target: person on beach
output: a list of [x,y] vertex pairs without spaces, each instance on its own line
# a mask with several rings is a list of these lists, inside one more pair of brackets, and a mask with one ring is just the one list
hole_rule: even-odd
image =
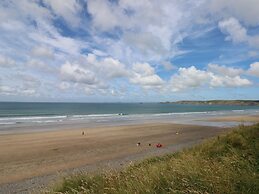
[[156,146],[157,148],[161,148],[162,146],[162,144],[158,143]]

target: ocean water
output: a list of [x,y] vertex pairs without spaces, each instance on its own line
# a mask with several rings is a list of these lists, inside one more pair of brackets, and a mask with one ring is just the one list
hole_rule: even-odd
[[15,127],[24,125],[28,126],[28,124],[33,125],[62,123],[66,124],[72,122],[73,124],[80,123],[86,124],[89,123],[126,123],[147,120],[151,121],[157,119],[177,122],[182,119],[187,118],[203,118],[208,116],[229,115],[236,115],[259,114],[259,107],[257,106],[208,105],[194,105],[151,103],[33,103],[11,102],[0,102],[0,129],[7,127],[5,126]]

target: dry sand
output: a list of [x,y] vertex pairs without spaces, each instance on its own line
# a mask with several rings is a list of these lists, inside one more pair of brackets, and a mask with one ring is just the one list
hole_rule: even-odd
[[[150,153],[161,154],[179,150],[200,142],[204,139],[211,137],[230,130],[225,128],[187,125],[157,123],[159,124],[149,124],[107,127],[76,129],[43,132],[27,133],[21,133],[0,135],[0,193],[28,193],[32,189],[37,188],[41,184],[48,184],[48,180],[41,180],[45,177],[55,175],[61,172],[70,169],[80,169],[84,170],[84,165],[94,169],[94,165],[103,162],[112,161],[113,165],[124,160],[120,159],[134,160],[144,158],[151,155]],[[163,144],[163,148],[159,149],[154,146],[158,143]],[[39,184],[35,181],[42,177]],[[140,142],[140,146],[135,145]],[[151,142],[152,146],[147,145]],[[84,130],[84,135],[81,134]],[[20,187],[23,187],[23,192]]]
[[[209,127],[201,127],[185,125],[169,124],[152,124],[148,125],[126,126],[103,128],[64,130],[52,132],[44,132],[20,134],[0,135],[0,184],[12,182],[56,172],[56,171],[83,166],[89,164],[93,164],[99,161],[108,160],[133,154],[146,151],[152,149],[156,149],[153,145],[159,142],[167,146],[197,139],[211,137],[225,130],[224,129]],[[136,142],[141,142],[141,146],[136,146]],[[83,130],[86,135],[81,135]],[[153,146],[147,146],[150,142]],[[179,131],[178,135],[175,134]]]

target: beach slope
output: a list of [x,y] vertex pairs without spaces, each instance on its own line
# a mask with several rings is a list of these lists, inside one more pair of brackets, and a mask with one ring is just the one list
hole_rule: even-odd
[[109,172],[91,176],[82,174],[68,178],[54,188],[54,192],[69,193],[114,193],[112,194],[121,193],[259,193],[258,173],[259,159],[258,153],[259,141],[259,124],[256,125],[247,127],[241,126],[227,135],[222,135],[214,139],[207,141],[202,144],[178,153],[168,155],[161,157],[154,157],[131,166],[119,172]]

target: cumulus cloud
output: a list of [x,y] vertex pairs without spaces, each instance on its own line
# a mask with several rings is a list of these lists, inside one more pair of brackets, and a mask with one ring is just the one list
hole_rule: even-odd
[[[128,73],[124,64],[117,60],[110,57],[108,57],[98,61],[94,55],[88,55],[88,57],[87,62],[88,62],[93,65],[96,71],[96,72],[100,73],[103,77],[114,78],[125,77],[129,74]],[[91,57],[92,57],[92,59],[88,59]]]
[[131,83],[136,84],[144,88],[160,87],[161,86],[165,83],[164,82],[155,72],[155,69],[152,67],[147,63],[134,63],[132,69],[132,73],[129,79]]
[[248,70],[248,74],[259,77],[259,62],[255,62],[255,63],[250,64],[250,68]]
[[200,87],[206,85],[206,84],[210,78],[210,75],[205,71],[199,70],[195,68],[197,67],[192,66],[188,68],[179,68],[178,72],[179,73],[171,77],[170,82],[171,88],[172,86],[172,91],[179,91],[184,90],[188,88],[195,88]]
[[110,81],[121,78],[127,78],[129,74],[124,64],[117,60],[110,57],[104,57],[100,58],[93,54],[89,54],[85,56],[83,54],[78,60],[73,63],[67,62],[62,65],[60,69],[60,74],[63,81],[59,86],[60,89],[66,89],[72,86],[68,83],[73,83],[72,87],[78,88],[79,90],[83,88],[83,89],[87,95],[92,94],[96,92],[101,92],[108,91],[110,86]]
[[240,68],[227,67],[223,65],[221,66],[217,64],[210,64],[209,63],[208,68],[209,71],[214,73],[217,74],[229,76],[231,77],[240,75],[240,74],[244,73],[244,70]]
[[218,76],[213,74],[209,75],[211,76],[210,86],[213,87],[241,87],[248,86],[252,85],[252,82],[247,79],[243,78],[242,78],[239,76],[229,77],[231,76]]
[[[243,87],[252,85],[251,81],[245,78],[241,78],[238,74],[242,73],[233,68],[228,68],[224,66],[212,65],[211,64],[207,71],[197,69],[196,67],[192,66],[188,68],[179,68],[178,73],[172,76],[169,83],[170,83],[171,90],[176,92],[179,91],[185,90],[191,88],[197,88],[205,86],[214,87]],[[212,71],[209,70],[212,69]],[[225,71],[222,70],[227,70]]]
[[97,81],[95,77],[94,73],[84,68],[77,64],[72,64],[68,62],[66,62],[66,63],[62,65],[60,70],[62,78],[62,79],[67,81],[83,83],[88,85],[92,85],[96,83],[97,83]]
[[[86,90],[89,92],[92,91],[91,88],[100,89],[104,90],[109,88],[108,83],[112,80],[121,78],[122,79],[127,80],[131,83],[139,86],[146,89],[149,89],[163,86],[164,82],[156,73],[154,68],[150,64],[146,63],[134,63],[131,68],[126,68],[124,64],[119,61],[109,57],[98,59],[94,54],[90,54],[83,57],[78,61],[79,63],[72,64],[68,62],[62,65],[60,71],[62,80],[64,81],[88,85]],[[60,88],[66,88],[63,83]]]

